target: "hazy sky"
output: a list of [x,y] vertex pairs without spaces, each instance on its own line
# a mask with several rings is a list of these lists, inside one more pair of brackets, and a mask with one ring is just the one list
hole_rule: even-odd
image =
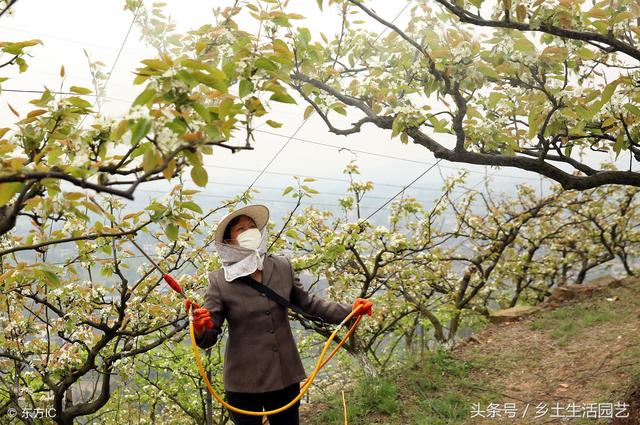
[[[361,133],[346,138],[330,134],[319,118],[313,117],[297,132],[296,137],[304,140],[292,140],[255,185],[261,192],[256,198],[273,207],[281,201],[282,189],[294,182],[292,175],[320,177],[312,186],[324,193],[316,198],[317,205],[332,208],[347,186],[342,170],[349,161],[357,159],[362,172],[361,179],[374,181],[376,191],[365,199],[365,212],[372,211],[426,169],[435,159],[424,147],[401,144],[398,139],[390,140],[389,133],[367,126]],[[132,21],[132,13],[123,9],[124,1],[68,0],[55,1],[35,0],[20,0],[14,8],[14,15],[0,18],[1,40],[41,39],[45,45],[33,48],[29,71],[2,84],[3,89],[40,90],[45,86],[55,90],[60,88],[59,68],[64,64],[66,71],[65,90],[72,85],[92,87],[87,61],[82,49],[89,53],[92,59],[104,62],[106,72],[112,67]],[[283,106],[277,103],[271,118],[284,124],[282,128],[274,129],[264,126],[259,129],[276,134],[258,133],[254,151],[231,154],[225,150],[218,150],[206,160],[210,181],[205,190],[212,207],[223,197],[240,192],[251,182],[302,123],[302,112],[306,106],[302,102],[299,106]],[[154,57],[154,50],[141,41],[139,28],[134,25],[129,34],[108,83],[107,100],[102,109],[106,115],[117,116],[126,113],[128,106],[142,88],[132,85],[133,71],[142,59]],[[428,204],[437,197],[442,183],[440,173],[450,174],[461,168],[472,170],[470,186],[475,185],[485,173],[495,174],[493,188],[505,190],[517,183],[527,182],[540,189],[540,178],[534,174],[512,169],[497,170],[480,167],[442,162],[440,169],[434,168],[408,192]],[[227,1],[168,0],[166,8],[180,31],[197,28],[212,18],[211,7],[231,3]],[[319,11],[315,0],[296,0],[296,11],[314,18],[298,22],[313,29],[321,29],[330,37],[339,32],[339,19],[333,10]],[[30,110],[27,102],[38,95],[15,93],[3,91],[0,104],[0,117],[6,125],[16,120],[7,107],[8,102],[23,115]],[[368,3],[383,17],[391,21],[406,4],[402,2],[378,1]],[[407,9],[396,21],[402,28],[410,15]],[[339,151],[340,146],[373,153],[377,156],[361,152]],[[381,26],[371,22],[371,31],[381,31]],[[283,202],[278,208],[290,208],[290,204]],[[238,168],[255,171],[237,171],[228,168]],[[162,185],[154,184],[155,189],[163,190]],[[136,192],[142,193],[146,190],[144,186]],[[146,196],[158,196],[154,191]],[[333,146],[320,146],[317,142]]]

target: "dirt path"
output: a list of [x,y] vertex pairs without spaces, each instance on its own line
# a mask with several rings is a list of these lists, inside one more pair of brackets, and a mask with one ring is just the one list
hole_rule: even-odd
[[[484,424],[507,423],[516,425],[549,423],[600,424],[610,423],[608,406],[612,416],[638,415],[638,411],[631,412],[631,407],[616,404],[630,401],[629,389],[640,387],[634,378],[640,376],[640,284],[638,280],[627,279],[617,288],[609,288],[588,298],[580,297],[572,300],[555,309],[544,310],[521,321],[489,326],[477,336],[479,343],[469,343],[453,350],[454,357],[474,362],[476,366],[471,373],[472,379],[488,384],[501,395],[498,399],[479,402],[472,407],[467,424]],[[640,424],[640,416],[638,422],[615,422],[622,424]]]

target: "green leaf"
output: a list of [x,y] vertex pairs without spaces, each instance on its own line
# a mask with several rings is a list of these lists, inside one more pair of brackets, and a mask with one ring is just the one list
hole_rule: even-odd
[[225,73],[217,69],[211,69],[210,73],[206,73],[198,71],[193,71],[193,76],[197,81],[210,87],[223,92],[227,92],[228,88],[228,80]]
[[75,93],[82,94],[91,94],[92,92],[93,91],[87,88],[75,86],[71,86],[70,89],[70,91]]
[[340,114],[344,116],[348,115],[347,114],[345,107],[344,109],[344,104],[340,103],[341,102],[336,102],[330,106],[331,109]]
[[166,124],[166,127],[170,129],[174,132],[178,134],[183,134],[188,131],[188,129],[186,125],[181,118],[176,118],[170,122]]
[[585,47],[580,47],[576,52],[577,56],[582,59],[585,60],[590,60],[594,58],[595,56],[595,52]]
[[480,63],[476,65],[476,67],[480,72],[486,76],[491,78],[498,79],[500,76],[496,70],[492,67],[488,65],[483,63]]
[[253,91],[254,87],[253,83],[249,80],[244,79],[240,81],[239,86],[239,97],[242,98],[244,97]]
[[633,114],[639,117],[640,117],[640,108],[630,103],[626,103],[624,106],[625,110],[626,109]]
[[505,95],[499,92],[492,92],[489,97],[487,105],[492,109],[496,107],[498,102],[502,99],[506,97]]
[[621,79],[617,79],[606,86],[603,90],[600,102],[604,105],[605,104],[609,101],[615,92],[615,91],[617,87],[622,81]]
[[201,167],[202,163],[199,155],[195,152],[193,152],[189,150],[185,150],[184,149],[183,154],[187,159],[190,164],[194,167]]
[[142,60],[141,62],[146,65],[150,68],[158,70],[165,71],[169,69],[169,65],[161,60],[157,59],[145,59],[147,60]]
[[573,146],[574,145],[569,145],[564,148],[564,155],[568,157],[570,157],[572,152]]
[[193,69],[207,69],[207,65],[206,65],[202,62],[196,60],[185,58],[180,61],[181,66],[182,65]]
[[273,40],[273,49],[276,56],[274,59],[278,60],[281,63],[287,64],[291,64],[293,57],[292,53],[285,42],[279,39]]
[[169,240],[173,241],[177,241],[179,233],[179,229],[177,225],[172,223],[169,223],[165,229],[165,233]]
[[576,112],[583,120],[591,120],[596,111],[592,111],[592,109],[587,107],[586,105],[578,104],[574,107]]
[[255,66],[258,68],[263,69],[267,71],[273,72],[278,70],[278,68],[275,63],[268,59],[263,57],[259,57],[255,62]]
[[133,103],[133,106],[140,105],[144,105],[148,103],[156,94],[156,90],[152,88],[148,88],[145,90],[137,96]]
[[144,172],[148,172],[154,169],[156,165],[157,161],[156,150],[154,146],[149,143],[143,155],[143,168]]
[[628,77],[620,77],[613,81],[606,86],[604,88],[599,102],[594,103],[592,110],[594,114],[598,112],[603,106],[609,102],[615,91],[618,85],[626,81],[628,81]]
[[4,183],[0,184],[0,207],[4,206],[11,200],[13,196],[21,190],[24,184],[20,182],[11,182],[9,183]]
[[309,29],[304,27],[298,29],[298,40],[302,45],[307,46],[311,40],[312,38],[311,33]]
[[603,34],[607,34],[611,31],[610,26],[608,20],[599,20],[595,21],[592,21],[592,25],[597,29],[598,33]]
[[618,83],[615,81],[605,86],[605,87],[602,92],[600,103],[602,105],[606,104],[611,98],[612,97],[614,93]]
[[392,129],[391,138],[395,137],[403,131],[404,131],[405,127],[404,121],[402,115],[396,115],[392,124]]
[[54,273],[50,271],[44,271],[43,273],[48,281],[53,284],[58,285],[60,284],[60,280],[58,276]]
[[219,104],[218,109],[218,114],[219,118],[221,118],[225,117],[229,114],[234,103],[232,98],[227,97]]
[[211,115],[205,106],[199,103],[193,103],[192,106],[193,108],[208,125],[211,121]]
[[196,203],[192,201],[186,201],[188,202],[183,202],[182,201],[181,206],[195,212],[202,214],[203,212],[200,206]]
[[66,102],[70,104],[79,108],[83,108],[84,109],[93,107],[91,103],[85,100],[75,96],[65,98]]
[[615,15],[612,23],[615,24],[628,20],[633,19],[637,19],[637,13],[635,14],[628,11],[624,11]]
[[440,133],[448,133],[447,124],[447,120],[440,120],[435,117],[436,116],[430,115],[429,114],[428,119],[431,123],[433,126],[435,132]]
[[192,77],[191,73],[183,69],[177,72],[176,75],[177,78],[185,83],[189,89],[193,88],[197,83],[197,81]]
[[113,272],[110,268],[104,267],[102,267],[100,271],[100,275],[104,277],[108,277],[112,276]]
[[208,181],[208,175],[206,170],[201,166],[194,166],[191,170],[191,177],[195,184],[196,184],[201,187],[205,187],[207,185]]
[[304,120],[307,120],[309,117],[314,111],[314,110],[313,106],[309,105],[310,106],[307,106],[304,112],[303,117]]
[[286,196],[289,193],[294,189],[292,186],[289,186],[285,188],[282,194],[282,196]]
[[133,126],[131,132],[132,132],[131,139],[131,145],[134,145],[140,141],[143,137],[147,135],[147,134],[151,128],[152,124],[150,120],[144,119],[139,119]]
[[529,40],[525,37],[521,37],[523,38],[518,39],[514,42],[514,46],[516,50],[527,53],[532,53],[536,52],[536,49],[534,44]]
[[529,123],[528,137],[531,138],[535,137],[539,130],[543,122],[545,117],[545,113],[538,107],[532,107],[528,116],[528,125]]
[[4,52],[14,55],[19,55],[24,53],[23,50],[26,47],[30,47],[34,46],[38,44],[44,44],[40,40],[36,39],[32,39],[34,40],[30,40],[18,42],[7,42],[3,43],[0,47]]
[[627,147],[626,139],[624,133],[621,133],[616,139],[616,141],[613,147],[613,151],[614,151],[616,155],[615,159],[617,160],[618,157],[621,151]]
[[18,65],[20,73],[21,73],[25,72],[28,68],[27,62],[21,57],[19,57],[15,59],[15,61]]
[[278,128],[282,127],[282,124],[272,120],[268,120],[267,119],[266,124],[273,128]]
[[113,129],[110,136],[110,140],[118,140],[125,134],[129,127],[129,123],[127,120],[123,120],[118,123],[118,124],[115,129]]
[[313,194],[317,194],[320,192],[314,189],[309,186],[305,185],[302,185],[301,187],[305,192]]
[[294,98],[293,98],[288,94],[284,92],[279,92],[281,93],[275,93],[269,98],[272,100],[283,103],[296,104],[298,104],[297,103]]

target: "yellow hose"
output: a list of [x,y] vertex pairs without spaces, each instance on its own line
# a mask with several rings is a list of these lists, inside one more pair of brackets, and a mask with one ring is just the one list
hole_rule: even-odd
[[328,340],[327,340],[312,372],[303,385],[298,396],[282,407],[269,411],[251,411],[237,408],[229,404],[217,393],[208,379],[201,360],[195,338],[195,333],[193,325],[193,310],[189,308],[190,337],[196,363],[199,371],[209,391],[218,402],[228,409],[237,413],[247,415],[258,416],[273,415],[288,409],[302,398],[311,385],[317,374],[320,370],[346,341],[353,332],[361,319],[360,315],[347,334],[334,350],[330,354],[324,362],[323,360],[331,342],[345,323],[351,319],[363,306],[358,306],[342,321],[332,333]]

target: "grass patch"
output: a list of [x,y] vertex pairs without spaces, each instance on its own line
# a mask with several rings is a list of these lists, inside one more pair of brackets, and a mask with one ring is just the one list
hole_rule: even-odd
[[[444,425],[451,423],[462,423],[469,415],[472,404],[496,398],[496,394],[480,383],[472,381],[469,376],[472,369],[481,366],[474,363],[454,358],[447,350],[437,349],[425,356],[398,367],[395,376],[391,370],[387,376],[375,378],[367,377],[357,380],[355,386],[345,391],[349,424],[358,425],[377,423],[398,425],[415,424]],[[313,418],[313,423],[318,425],[343,424],[344,420],[341,394],[337,393],[327,401],[330,407]]]
[[[347,402],[347,411],[349,422],[354,424],[367,423],[362,421],[367,415],[372,414],[392,415],[398,411],[399,407],[397,386],[387,378],[365,377],[357,381],[356,387],[349,391],[345,391],[345,395]],[[344,417],[341,392],[330,399],[331,408],[319,415],[319,423],[326,424],[340,424],[344,423]]]
[[424,400],[420,403],[422,410],[414,417],[425,419],[424,423],[435,424],[445,424],[453,421],[458,422],[469,416],[470,406],[467,399],[460,394],[454,391],[448,391],[440,395]]
[[417,398],[414,408],[408,409],[411,416],[410,423],[417,424],[441,425],[462,423],[469,417],[472,404],[494,400],[498,397],[497,393],[485,384],[470,379],[470,372],[474,369],[483,368],[485,359],[481,358],[472,362],[458,359],[452,356],[450,352],[441,349],[437,349],[429,355],[419,368],[414,369],[414,372],[407,375],[407,381],[404,387],[407,392],[415,394]]
[[359,407],[359,413],[365,413],[376,412],[390,415],[398,411],[397,393],[398,394],[397,386],[385,378],[374,378],[368,377],[360,381],[352,397],[358,402],[354,404]]
[[551,335],[561,347],[565,346],[571,338],[584,329],[599,324],[611,322],[619,319],[620,314],[614,310],[610,305],[601,303],[596,303],[590,306],[580,305],[567,306],[542,314],[531,323],[530,330],[536,330],[551,331]]

